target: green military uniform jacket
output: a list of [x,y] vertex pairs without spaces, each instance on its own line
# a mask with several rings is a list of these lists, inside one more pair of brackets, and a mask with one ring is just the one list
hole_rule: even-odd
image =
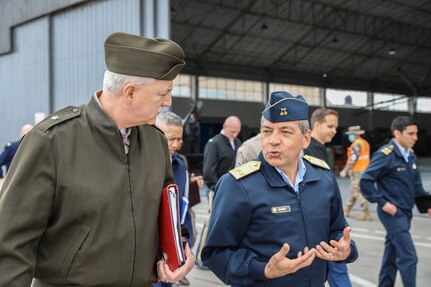
[[47,283],[64,286],[137,286],[141,287],[150,286],[154,275],[158,246],[158,215],[161,191],[164,186],[173,182],[172,172],[166,140],[162,133],[154,127],[148,125],[131,128],[129,152],[126,156],[120,132],[113,121],[92,97],[88,104],[80,107],[68,107],[50,116],[28,133],[21,144],[0,194],[0,286],[17,287],[30,286],[33,277]]

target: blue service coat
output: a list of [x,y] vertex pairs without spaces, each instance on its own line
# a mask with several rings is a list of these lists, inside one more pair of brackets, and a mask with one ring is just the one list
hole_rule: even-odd
[[[288,243],[291,247],[287,257],[292,259],[297,257],[297,253],[307,247],[313,248],[322,241],[328,242],[332,239],[337,240],[342,236],[343,229],[348,225],[343,214],[341,197],[336,179],[330,171],[316,167],[304,161],[306,172],[300,185],[298,194],[285,182],[275,168],[268,164],[260,154],[258,158],[261,162],[261,169],[238,180],[230,174],[224,175],[217,185],[215,199],[208,232],[208,236],[202,255],[205,264],[224,282],[233,286],[271,286],[275,287],[296,286],[324,286],[327,273],[327,262],[316,257],[311,265],[296,272],[279,278],[269,280],[264,277],[264,269],[270,258],[278,252],[284,243]],[[345,262],[351,262],[356,260],[358,253],[353,240],[351,246],[351,253]],[[289,212],[276,212],[282,209]]]
[[[188,182],[187,178],[188,176],[186,164],[183,159],[176,155],[172,156],[172,166],[174,177],[175,182],[178,186],[180,194],[180,215],[183,211],[182,199],[185,195],[186,186]],[[193,246],[194,240],[193,229],[193,225],[191,215],[189,209],[186,214],[184,225],[189,231],[189,238],[188,242],[190,246]]]
[[[0,155],[0,178],[3,178],[6,174],[11,164],[14,156],[19,146],[20,142],[20,140],[12,142],[8,142],[5,147],[3,152]],[[1,169],[2,165],[6,167],[6,173],[4,174],[3,175],[3,170]]]
[[388,144],[383,146],[373,154],[370,164],[364,172],[360,181],[360,185],[363,196],[369,201],[378,203],[380,209],[387,201],[402,209],[411,211],[414,206],[416,196],[429,194],[424,191],[419,171],[416,164],[417,158],[415,154],[411,150],[407,164],[393,139]]

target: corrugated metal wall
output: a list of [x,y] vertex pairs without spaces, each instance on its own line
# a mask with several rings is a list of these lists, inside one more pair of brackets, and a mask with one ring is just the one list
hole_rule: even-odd
[[52,23],[53,33],[53,68],[54,84],[53,88],[54,98],[54,110],[70,105],[78,105],[87,102],[94,91],[102,88],[103,76],[105,69],[103,44],[108,35],[113,32],[119,31],[140,34],[140,0],[113,0],[111,1],[99,1],[68,10],[53,17]]
[[0,124],[0,153],[6,141],[17,140],[19,137],[19,129],[26,123],[34,123],[34,112],[43,112],[47,113],[49,109],[49,64],[48,39],[49,23],[48,18],[45,17],[17,27],[13,31],[13,52],[2,56],[0,62],[0,113],[1,117]]
[[[14,49],[12,53],[0,56],[0,152],[7,141],[19,139],[19,130],[24,123],[34,123],[34,113],[42,111],[47,117],[50,112],[50,82],[52,86],[52,107],[54,111],[69,105],[79,105],[87,102],[96,89],[102,89],[103,75],[105,70],[103,45],[106,38],[110,33],[119,31],[140,34],[142,23],[140,16],[143,12],[141,0],[111,0],[89,2],[79,6],[75,6],[57,13],[27,23],[14,28],[13,35],[13,41]],[[50,68],[52,77],[50,81]]]

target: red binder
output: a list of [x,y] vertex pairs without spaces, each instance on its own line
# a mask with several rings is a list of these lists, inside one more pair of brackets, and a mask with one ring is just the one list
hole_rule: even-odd
[[170,184],[162,190],[162,194],[159,215],[159,243],[164,255],[165,260],[169,267],[172,271],[184,264],[186,259],[183,246],[181,234],[179,198],[180,196],[178,188],[176,184]]

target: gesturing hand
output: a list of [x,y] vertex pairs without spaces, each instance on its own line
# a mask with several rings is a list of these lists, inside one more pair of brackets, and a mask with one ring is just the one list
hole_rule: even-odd
[[270,279],[281,277],[285,275],[293,273],[302,268],[309,266],[313,261],[315,257],[315,250],[313,249],[309,250],[307,246],[304,250],[304,256],[301,251],[298,254],[296,259],[288,259],[286,256],[290,249],[290,247],[286,242],[280,250],[280,251],[273,255],[265,267],[264,273],[267,278]]
[[320,244],[316,246],[316,256],[322,259],[330,261],[342,261],[346,259],[350,254],[351,249],[350,248],[351,239],[350,237],[351,227],[346,227],[343,231],[343,235],[338,242],[334,240],[330,240],[330,245],[322,241]]

